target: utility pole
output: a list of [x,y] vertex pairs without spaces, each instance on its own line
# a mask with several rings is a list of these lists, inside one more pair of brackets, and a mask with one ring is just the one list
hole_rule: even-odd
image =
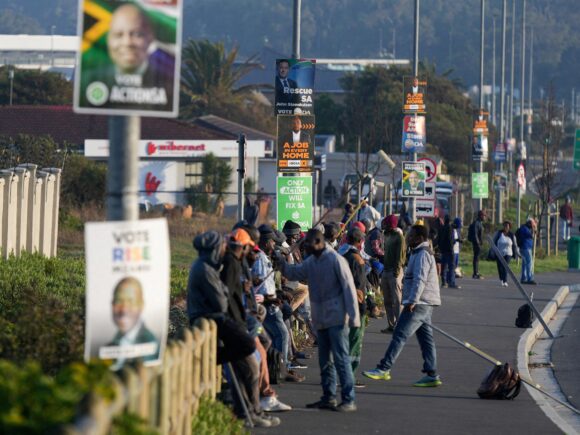
[[[514,138],[513,125],[513,115],[514,111],[513,107],[514,103],[514,87],[515,65],[515,25],[516,0],[512,0],[511,32],[511,51],[510,74],[510,98],[508,118],[508,138]],[[510,162],[511,165],[511,158]]]
[[534,36],[533,27],[531,27],[530,42],[530,52],[529,69],[528,92],[528,107],[530,111],[530,122],[528,125],[528,133],[527,131],[528,138],[528,142],[530,146],[530,156],[531,154],[531,145],[532,143],[531,138],[532,134],[533,114],[532,84],[533,74],[533,48]]
[[[501,143],[505,146],[504,115],[505,93],[505,63],[506,29],[506,16],[507,0],[502,0],[502,46],[501,69],[501,91],[500,100],[499,141]],[[503,222],[503,191],[498,187],[496,194],[496,222],[500,223]],[[500,161],[498,165],[500,173],[503,172],[503,162]],[[494,41],[495,39],[495,29],[494,31]],[[506,150],[506,157],[507,155],[507,148]]]
[[293,58],[298,59],[300,58],[300,44],[301,22],[301,0],[294,0],[293,19],[293,41],[292,54]]
[[240,134],[238,140],[238,182],[238,214],[237,212],[238,221],[244,220],[244,182],[246,170],[245,166],[246,144],[246,138],[245,134]]
[[[484,44],[485,32],[484,28],[485,18],[485,0],[480,0],[481,4],[481,10],[480,33],[480,73],[479,96],[479,108],[480,110],[484,109],[484,96],[483,92],[484,76]],[[484,199],[480,198],[477,200],[478,204],[478,211],[483,209],[483,200]],[[476,172],[483,173],[483,161],[480,160],[478,163],[478,171]]]
[[[420,0],[415,0],[414,5],[414,34],[413,57],[413,75],[418,78],[419,51],[419,30],[420,8]],[[410,198],[409,202],[410,216],[412,222],[415,223],[416,219],[415,198]],[[415,151],[412,155],[412,161],[415,162],[417,161],[417,154]]]
[[520,130],[519,134],[520,142],[520,152],[522,153],[525,148],[524,133],[524,124],[525,90],[525,53],[526,39],[525,18],[526,0],[523,0],[522,7],[522,22],[521,58],[521,76],[520,99]]
[[496,114],[496,53],[496,16],[495,13],[492,17],[492,27],[493,31],[492,40],[492,95],[491,114],[491,118],[494,125],[497,125]]
[[9,72],[10,87],[9,100],[9,105],[12,106],[13,102],[13,85],[15,72],[13,67],[10,67]]

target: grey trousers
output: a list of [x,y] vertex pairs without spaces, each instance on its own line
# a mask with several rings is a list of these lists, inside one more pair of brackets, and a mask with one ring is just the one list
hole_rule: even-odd
[[399,318],[402,308],[401,304],[402,300],[402,285],[403,273],[401,272],[397,278],[395,276],[393,272],[383,272],[381,282],[381,290],[383,295],[388,327],[394,328]]

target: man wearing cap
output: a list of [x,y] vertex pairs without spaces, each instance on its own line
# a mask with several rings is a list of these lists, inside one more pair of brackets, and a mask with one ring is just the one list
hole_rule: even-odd
[[[319,358],[323,395],[319,401],[307,405],[308,408],[329,409],[345,412],[356,411],[353,374],[350,362],[348,336],[350,327],[360,327],[360,318],[355,285],[347,261],[325,243],[323,232],[312,229],[306,234],[305,249],[309,256],[300,264],[289,265],[283,256],[279,256],[281,270],[283,275],[290,280],[306,280],[309,285],[313,324],[317,331]],[[337,407],[337,372],[341,385],[342,403]]]
[[401,229],[397,227],[398,219],[396,215],[392,214],[384,218],[381,225],[385,235],[384,242],[384,268],[381,280],[381,288],[383,295],[387,321],[387,328],[380,331],[384,333],[389,333],[393,331],[400,315],[401,308],[403,269],[406,259],[406,243]]

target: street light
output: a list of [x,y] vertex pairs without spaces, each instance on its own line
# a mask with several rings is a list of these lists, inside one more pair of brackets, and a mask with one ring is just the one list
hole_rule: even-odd
[[13,87],[14,75],[14,71],[13,67],[10,67],[9,72],[10,87],[9,100],[9,105],[12,106],[13,98]]

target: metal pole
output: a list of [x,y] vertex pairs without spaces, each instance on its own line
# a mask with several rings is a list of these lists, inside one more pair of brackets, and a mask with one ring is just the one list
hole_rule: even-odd
[[139,216],[138,209],[138,143],[140,136],[140,116],[110,116],[109,121],[109,151],[107,182],[107,221],[121,221],[138,220]]
[[[485,0],[480,1],[481,6],[480,29],[480,72],[479,95],[479,108],[482,109],[484,108],[484,96],[483,92],[484,78],[484,47],[485,31],[484,27],[485,19]],[[477,201],[478,205],[478,211],[483,209],[483,199],[479,198]],[[483,162],[480,160],[478,163],[478,168],[477,172],[482,173],[483,171]]]
[[[413,75],[418,78],[419,52],[419,31],[420,9],[420,0],[415,0],[414,7],[414,34],[413,57]],[[411,220],[414,224],[416,220],[415,198],[409,198],[409,210]],[[412,161],[415,162],[417,161],[417,153],[412,153]]]
[[499,123],[500,142],[504,143],[506,138],[505,135],[505,121],[504,123],[505,112],[504,108],[505,104],[505,74],[506,52],[506,18],[507,0],[503,0],[502,11],[502,46],[501,69],[501,83],[500,106],[500,118]]
[[294,0],[293,19],[293,49],[292,47],[293,54],[293,58],[298,59],[300,58],[300,44],[301,22],[301,0]]
[[[392,195],[393,186],[394,185],[390,184],[388,186],[388,213],[389,215],[393,214],[393,202],[392,204],[393,198],[393,193]],[[395,205],[395,210],[397,210],[397,205]]]
[[319,213],[318,212],[318,200],[317,196],[318,192],[319,174],[317,169],[316,171],[316,168],[312,174],[313,180],[313,220],[316,221],[318,217]]
[[496,19],[495,14],[492,18],[492,27],[493,31],[492,40],[492,94],[491,117],[492,121],[494,125],[497,125],[496,114],[496,53]]
[[521,54],[521,69],[520,110],[520,141],[522,148],[524,145],[524,123],[525,89],[525,50],[526,42],[525,38],[526,34],[525,25],[525,18],[526,0],[523,0],[522,7],[522,19],[521,23],[522,27]]
[[559,201],[556,201],[556,205],[555,226],[555,237],[554,235],[555,243],[555,255],[557,256],[559,252],[559,215],[558,217],[559,209]]
[[530,43],[530,52],[529,69],[528,92],[528,107],[531,113],[530,119],[530,123],[528,125],[528,141],[530,145],[529,151],[531,156],[531,141],[533,118],[533,113],[532,90],[533,68],[533,48],[534,36],[533,27],[531,28]]
[[355,156],[356,170],[357,176],[359,180],[357,191],[357,202],[360,202],[362,193],[362,190],[363,178],[360,171],[360,163],[361,143],[361,139],[359,135],[357,138],[356,158]]
[[9,71],[10,87],[9,101],[9,105],[12,106],[13,102],[13,88],[14,74],[14,69],[11,67]]
[[516,4],[516,0],[512,0],[512,6],[511,29],[511,52],[510,75],[510,98],[508,124],[509,138],[514,138],[513,129],[513,122],[514,86],[515,64],[515,20]]
[[518,181],[517,190],[517,212],[516,217],[517,227],[519,230],[519,228],[521,224],[521,187]]
[[245,134],[239,134],[238,143],[238,202],[238,214],[237,212],[238,221],[244,220],[244,182],[246,169],[245,168],[245,159],[246,139]]

